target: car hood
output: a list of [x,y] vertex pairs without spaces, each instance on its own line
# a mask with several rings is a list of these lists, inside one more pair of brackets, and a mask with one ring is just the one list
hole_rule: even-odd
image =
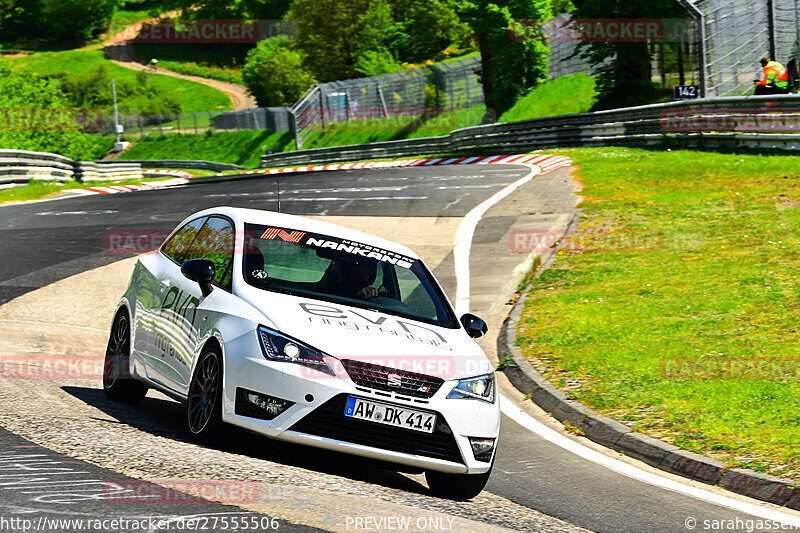
[[340,360],[352,359],[392,368],[396,368],[449,379],[472,377],[490,372],[494,369],[480,346],[461,329],[450,329],[386,313],[308,298],[289,295],[248,287],[240,296],[262,312],[269,322],[264,325],[308,344]]

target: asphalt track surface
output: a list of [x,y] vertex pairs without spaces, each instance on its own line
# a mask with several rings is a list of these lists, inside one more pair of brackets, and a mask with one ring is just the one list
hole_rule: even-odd
[[[110,195],[96,195],[0,207],[0,250],[0,305],[27,292],[84,271],[124,258],[104,252],[103,234],[111,230],[169,230],[188,214],[209,207],[223,205],[276,210],[279,198],[282,212],[303,215],[392,216],[437,216],[460,217],[494,193],[528,173],[528,167],[509,165],[478,165],[400,169],[360,170],[280,176],[280,184],[273,176],[205,183],[170,189]],[[495,469],[486,490],[523,505],[596,532],[690,532],[685,523],[690,516],[698,521],[748,519],[748,515],[637,481],[583,459],[548,442],[504,417]],[[0,516],[37,516],[54,510],[67,516],[101,515],[105,512],[103,498],[82,503],[79,513],[51,505],[43,507],[24,491],[0,490]],[[147,508],[149,514],[179,516],[236,512],[236,508],[212,503],[201,505]],[[13,464],[14,454],[33,451],[55,458],[55,453],[39,447],[23,448],[32,444],[0,428],[0,461],[6,458]],[[126,479],[115,472],[59,456],[53,462],[69,462],[94,479]],[[282,523],[281,530],[311,530],[303,526]],[[0,489],[8,474],[0,462]],[[435,272],[442,279],[453,277],[450,272]],[[452,262],[444,260],[442,268],[452,268]],[[473,241],[481,239],[479,227]],[[452,296],[454,287],[445,287]]]

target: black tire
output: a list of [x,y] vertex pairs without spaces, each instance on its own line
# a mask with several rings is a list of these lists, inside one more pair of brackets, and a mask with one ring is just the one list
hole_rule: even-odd
[[469,500],[481,493],[488,481],[491,474],[492,467],[485,474],[450,474],[434,471],[426,471],[425,476],[431,491],[434,495],[444,498],[456,500]]
[[130,324],[126,310],[121,310],[116,316],[112,325],[104,362],[103,389],[106,396],[114,400],[129,403],[138,403],[145,397],[148,387],[130,375]]
[[192,438],[199,441],[211,441],[219,437],[219,431],[222,425],[222,360],[219,348],[212,346],[203,349],[190,384],[187,402],[187,427]]

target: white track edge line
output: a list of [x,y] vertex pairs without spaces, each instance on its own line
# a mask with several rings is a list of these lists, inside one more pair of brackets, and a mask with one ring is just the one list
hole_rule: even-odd
[[500,406],[503,413],[526,429],[538,435],[549,442],[584,459],[636,480],[668,490],[764,519],[800,527],[800,517],[712,492],[702,488],[692,486],[645,471],[635,466],[605,455],[565,436],[546,426],[526,413],[505,396],[500,395]]

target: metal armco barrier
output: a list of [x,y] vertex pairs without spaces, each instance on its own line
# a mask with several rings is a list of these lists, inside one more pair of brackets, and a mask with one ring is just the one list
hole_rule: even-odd
[[70,159],[56,154],[21,150],[13,150],[1,149],[0,154],[0,187],[11,186],[25,184],[31,179],[43,180],[64,181],[72,179],[74,175],[74,162]]
[[183,160],[179,159],[161,160],[120,160],[116,162],[132,163],[139,164],[148,168],[186,169],[200,169],[218,172],[227,171],[243,170],[245,168],[235,164],[220,163],[202,160]]
[[142,179],[142,168],[141,164],[128,162],[75,162],[75,178],[79,181],[110,181],[126,179]]
[[31,179],[38,180],[63,182],[75,179],[79,181],[102,180],[118,180],[142,177],[141,164],[133,162],[79,162],[60,155],[51,153],[20,150],[11,150],[1,149],[0,154],[0,188],[18,186],[27,184]]
[[265,155],[261,157],[261,168],[303,164],[308,165],[415,155],[486,152],[499,154],[557,147],[624,145],[665,145],[686,148],[748,148],[800,150],[800,95],[781,95],[777,96],[750,96],[692,100],[530,120],[470,127],[456,130],[445,136],[315,149]]

